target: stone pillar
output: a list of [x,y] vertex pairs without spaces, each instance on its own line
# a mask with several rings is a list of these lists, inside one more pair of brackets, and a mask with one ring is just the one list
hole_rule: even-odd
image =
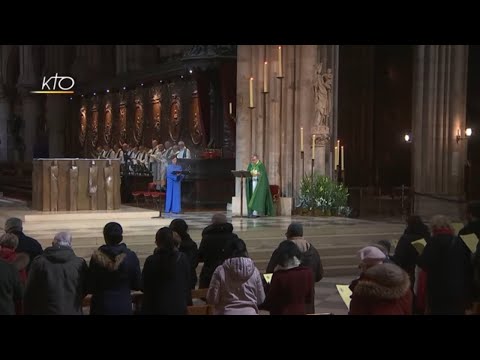
[[3,86],[0,82],[0,161],[4,161],[8,159],[8,146],[9,148],[8,139],[8,123],[11,118],[12,114],[11,105],[8,97],[4,90]]
[[48,130],[49,148],[49,156],[59,158],[65,156],[65,141],[66,135],[65,131],[68,105],[69,98],[62,96],[49,95],[46,100],[46,113]]
[[[32,49],[32,45],[19,45],[20,70],[20,74],[17,86],[20,95],[22,99],[22,111],[21,118],[23,129],[23,141],[25,148],[23,156],[23,161],[27,162],[31,162],[33,157],[33,148],[36,142],[37,128],[37,123],[40,112],[40,100],[39,95],[31,94],[30,91],[35,90],[40,80],[37,77],[34,70],[34,62]],[[20,155],[20,160],[22,159],[22,155]]]
[[[266,164],[270,183],[279,185],[281,198],[277,206],[279,214],[290,215],[302,177],[302,166],[300,152],[300,128],[304,127],[305,163],[305,171],[309,173],[312,155],[312,135],[314,123],[314,101],[313,90],[314,66],[318,61],[318,52],[317,45],[282,45],[283,80],[278,79],[278,45],[244,45],[239,45],[237,49],[237,126],[236,161],[237,169],[244,169],[248,166],[250,155],[255,151]],[[238,198],[240,194],[240,186],[237,180],[236,195],[232,203],[232,214],[239,214]],[[249,109],[249,78],[254,77],[253,95],[254,109]],[[264,60],[268,62],[267,72],[268,94],[263,95]],[[317,166],[325,168],[325,160]],[[325,159],[325,153],[321,156]]]
[[[237,95],[236,128],[236,169],[246,169],[248,165],[250,157],[252,141],[251,136],[251,121],[250,112],[248,108],[249,100],[249,81],[251,74],[251,50],[250,46],[241,46],[237,46]],[[236,195],[232,200],[232,214],[236,215],[240,215],[240,199],[241,189],[240,180],[236,179]],[[247,214],[245,191],[244,186],[244,201],[243,212],[246,217]]]
[[117,74],[126,72],[127,70],[127,45],[115,45],[116,47],[116,54],[115,52],[116,58],[116,72]]
[[467,71],[468,63],[468,46],[462,45],[419,45],[415,47],[414,62],[413,133],[413,181],[415,194],[415,213],[424,216],[431,216],[435,214],[445,214],[455,218],[459,218],[463,209],[456,201],[464,198],[463,180],[464,176],[463,171],[466,158],[466,141],[456,141],[457,131],[464,132],[466,120]]
[[25,148],[23,159],[24,162],[31,162],[33,158],[33,148],[36,142],[37,134],[37,128],[38,118],[40,114],[40,104],[38,96],[39,95],[31,94],[30,93],[31,88],[25,87],[21,88],[22,104],[22,114],[21,118],[23,123],[24,131],[23,136],[23,140]]
[[142,45],[127,45],[127,67],[128,71],[136,71],[141,69],[142,65]]
[[[49,157],[65,157],[65,123],[67,116],[67,108],[69,100],[69,96],[65,95],[47,95],[46,100],[46,120],[48,129],[49,153]],[[64,46],[50,45],[46,46],[46,65],[49,74],[57,72],[63,75],[66,71],[66,64],[64,50]]]

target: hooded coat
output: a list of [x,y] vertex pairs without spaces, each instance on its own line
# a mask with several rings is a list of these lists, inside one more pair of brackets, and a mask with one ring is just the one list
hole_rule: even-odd
[[26,286],[24,300],[24,306],[25,314],[38,315],[82,315],[82,302],[86,292],[87,265],[84,259],[76,256],[74,252],[70,247],[62,246],[53,246],[45,249],[42,255],[37,256],[31,265]]
[[410,280],[408,274],[402,269],[395,264],[383,263],[372,267],[366,270],[358,280],[355,285],[351,287],[352,292],[349,315],[412,315],[412,308],[413,294],[410,285]]
[[201,241],[198,252],[198,262],[203,262],[203,266],[199,278],[199,288],[208,288],[213,274],[217,267],[223,263],[224,257],[223,250],[228,242],[232,241],[237,238],[237,235],[233,233],[233,226],[229,223],[222,223],[220,224],[212,224],[203,229]]
[[215,315],[258,315],[259,305],[263,303],[265,299],[265,295],[260,274],[253,262],[250,258],[242,257],[236,257],[225,260],[223,264],[217,267],[213,275],[207,294],[207,303],[215,306]]
[[89,291],[92,295],[90,311],[90,315],[132,315],[132,305],[131,290],[140,290],[141,284],[141,272],[138,258],[134,251],[129,250],[125,244],[121,243],[116,245],[103,245],[93,253],[90,261],[89,272]]

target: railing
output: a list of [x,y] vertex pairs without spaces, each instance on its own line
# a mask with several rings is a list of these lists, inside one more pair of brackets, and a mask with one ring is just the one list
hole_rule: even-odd
[[383,215],[406,217],[412,213],[413,205],[413,193],[412,188],[402,185],[403,186],[389,187],[349,187],[349,206],[353,208],[355,215],[360,216]]

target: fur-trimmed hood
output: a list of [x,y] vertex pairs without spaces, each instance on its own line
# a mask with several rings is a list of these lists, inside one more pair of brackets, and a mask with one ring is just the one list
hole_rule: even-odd
[[405,295],[406,292],[410,290],[410,280],[408,274],[402,269],[395,264],[383,263],[369,268],[358,282],[353,291],[354,295],[364,297],[374,298],[384,300],[395,300],[400,298]]
[[105,245],[94,251],[92,255],[91,261],[95,261],[98,265],[104,268],[109,271],[117,271],[122,263],[125,259],[127,255],[127,249],[125,244],[121,244],[113,246]]

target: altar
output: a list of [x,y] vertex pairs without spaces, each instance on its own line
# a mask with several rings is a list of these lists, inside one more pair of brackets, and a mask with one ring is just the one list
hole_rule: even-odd
[[32,206],[34,210],[55,212],[60,211],[99,210],[116,210],[120,208],[121,204],[120,187],[121,183],[120,172],[120,159],[88,159],[54,158],[52,159],[34,159],[32,177]]

